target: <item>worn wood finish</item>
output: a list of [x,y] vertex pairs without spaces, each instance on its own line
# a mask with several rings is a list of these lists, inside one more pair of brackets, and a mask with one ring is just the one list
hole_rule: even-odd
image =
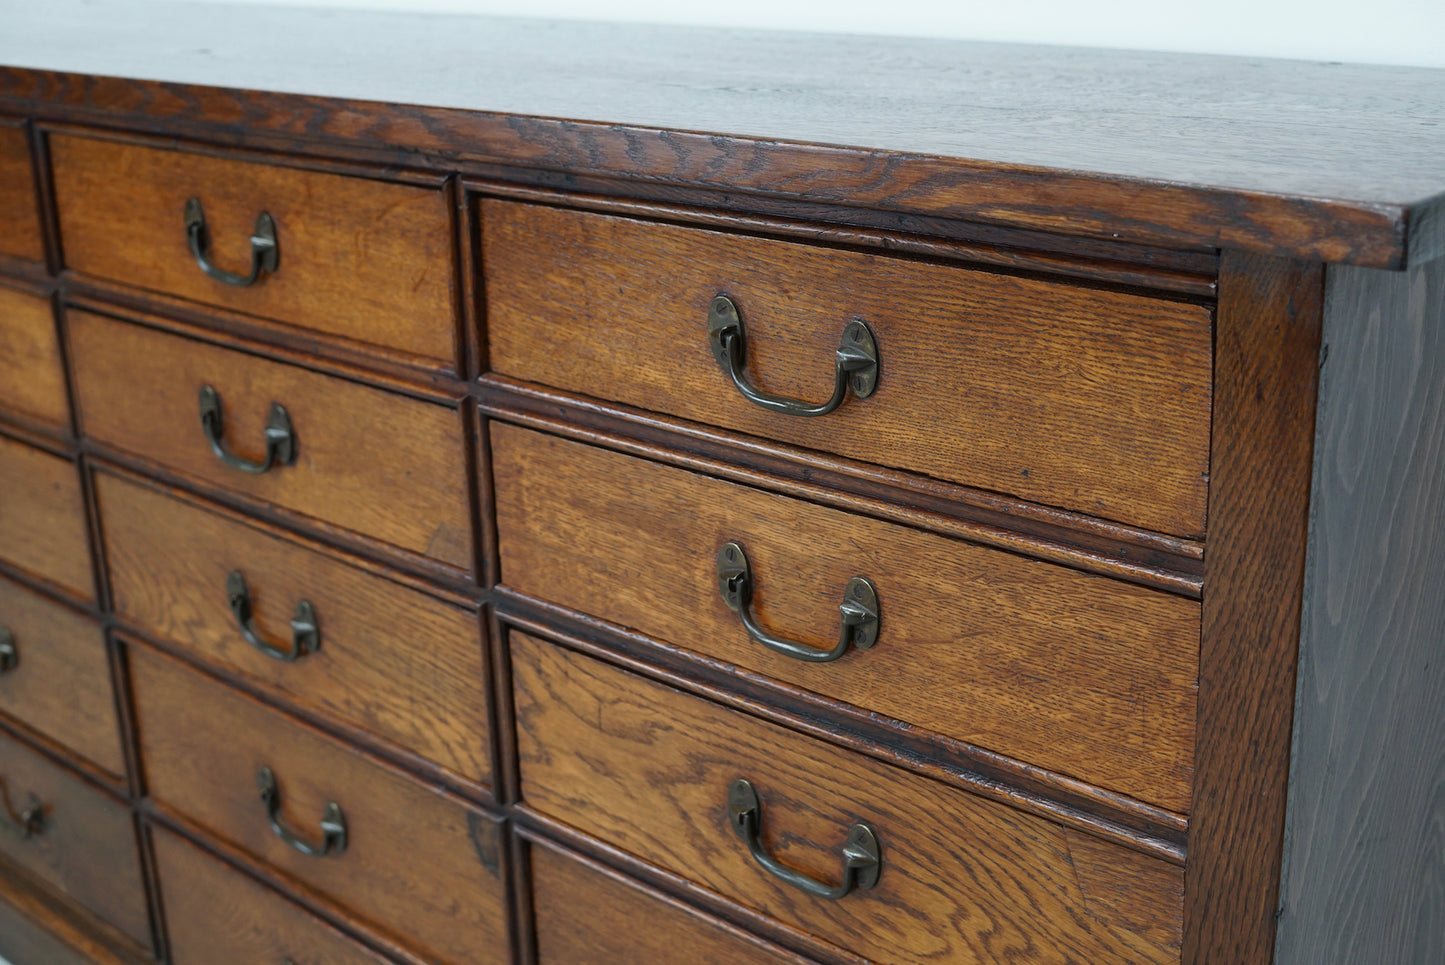
[[[1191,781],[1199,606],[1189,601],[793,500],[493,422],[490,438],[503,584],[853,705],[1186,813]],[[878,587],[881,618],[877,645],[818,665],[775,653],[752,640],[717,588],[716,553],[728,540],[740,542],[752,562],[755,618],[772,632],[826,651],[838,640],[841,594],[850,577],[864,575]]]
[[[467,478],[460,418],[455,409],[416,401],[283,364],[93,314],[73,311],[67,314],[73,365],[77,378],[77,403],[84,430],[90,437],[216,486],[233,489],[469,571],[472,564]],[[286,406],[297,436],[297,463],[254,476],[226,467],[210,450],[196,413],[201,385],[212,384],[223,399],[226,442],[246,459],[259,459],[265,421],[273,401]]]
[[[92,275],[271,318],[349,340],[378,345],[455,366],[454,331],[455,300],[449,214],[443,191],[103,138],[51,133],[49,145],[66,266]],[[245,273],[250,267],[250,239],[258,212],[266,211],[275,219],[280,258],[277,270],[249,288],[235,288],[209,278],[199,269],[188,247],[183,211],[191,196],[203,202],[212,259],[225,269]]]
[[1400,274],[1332,267],[1327,272],[1311,527],[1304,595],[1290,790],[1275,962],[1279,965],[1423,963],[1445,960],[1445,667],[1445,601],[1440,590],[1445,551],[1445,259]]
[[0,502],[0,557],[76,597],[90,600],[95,596],[85,511],[78,472],[74,462],[0,435],[0,491],[6,495]]
[[386,965],[390,961],[354,941],[252,879],[232,869],[172,832],[157,829],[153,835],[170,942],[170,961],[175,965],[251,965],[284,961],[327,963],[331,965]]
[[[684,949],[689,965],[809,965],[808,960],[765,943],[743,931],[723,923],[643,885],[534,836],[529,851],[538,944],[537,965],[629,965],[676,960]],[[646,923],[643,927],[618,928],[621,922]]]
[[60,350],[52,305],[48,298],[0,285],[0,419],[14,413],[37,420],[58,431],[69,433],[70,413],[65,380],[64,365]]
[[[490,366],[501,374],[999,492],[1186,537],[1203,534],[1210,400],[1210,313],[1201,307],[893,258],[508,201],[483,200],[483,258]],[[747,378],[767,392],[817,402],[829,397],[840,335],[849,320],[863,318],[877,338],[881,372],[876,393],[863,401],[853,396],[826,418],[802,419],[763,410],[742,397],[711,356],[707,334],[708,306],[717,293],[736,302],[746,328]]]
[[1211,466],[1210,532],[1203,602],[1194,804],[1191,812],[1185,910],[1185,961],[1191,965],[1222,962],[1256,965],[1270,963],[1284,815],[1307,525],[1321,318],[1322,266],[1227,252],[1223,258],[1216,353],[1216,405]]
[[28,840],[7,832],[0,834],[0,855],[26,869],[47,885],[120,930],[141,948],[151,947],[151,930],[141,872],[135,830],[128,807],[0,732],[0,789],[16,815],[37,799],[44,810],[44,831]]
[[94,960],[60,939],[50,929],[50,921],[43,926],[0,901],[0,959],[14,965],[95,965]]
[[51,738],[118,778],[126,773],[111,683],[109,663],[100,626],[95,621],[5,579],[0,578],[0,625],[12,634],[18,661],[10,671],[0,674],[0,711]]
[[119,932],[36,883],[30,875],[5,867],[0,873],[0,957],[15,965],[141,965],[155,961],[153,956],[138,949]]
[[[108,473],[96,478],[115,615],[145,632],[179,644],[212,665],[252,681],[286,701],[371,734],[421,756],[470,783],[490,784],[486,657],[479,615],[356,567],[333,555],[271,534],[256,525]],[[289,664],[259,653],[240,634],[227,598],[227,576],[238,569],[246,577],[258,633],[275,648],[291,647],[289,623],[300,598],[313,604],[321,634],[321,649]]]
[[[1177,962],[1182,877],[1178,868],[1108,845],[1074,849],[1075,832],[849,754],[516,632],[509,637],[523,798],[529,807],[573,825],[733,900],[879,963],[1007,961],[1026,953],[1048,960],[1103,962]],[[728,826],[727,786],[740,776],[756,785],[764,805],[764,841],[785,863],[827,881],[839,875],[837,850],[847,826],[862,819],[874,825],[882,843],[884,871],[876,889],[833,903],[815,899],[773,879],[757,866]]]
[[[504,963],[509,953],[501,866],[501,829],[495,818],[384,766],[144,647],[132,646],[128,651],[142,760],[149,796],[298,881],[321,892],[425,958],[450,963]],[[272,767],[280,789],[284,822],[311,840],[320,840],[317,824],[328,801],[340,804],[350,830],[345,853],[319,858],[299,854],[273,834],[256,791],[257,769]]]
[[[45,252],[37,205],[37,196],[26,128],[22,122],[0,118],[0,254],[36,262],[43,261]],[[0,317],[4,312],[4,307],[0,305]]]

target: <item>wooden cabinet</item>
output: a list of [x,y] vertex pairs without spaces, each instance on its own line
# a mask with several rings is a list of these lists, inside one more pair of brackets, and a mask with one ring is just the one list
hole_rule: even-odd
[[0,795],[0,952],[16,965],[257,962],[479,965],[1154,963],[1177,965],[1438,965],[1445,939],[1438,898],[1445,691],[1440,566],[1445,550],[1445,127],[1445,72],[1135,54],[225,6],[175,10],[133,0],[86,11],[106,58],[48,13],[0,34],[0,79]]

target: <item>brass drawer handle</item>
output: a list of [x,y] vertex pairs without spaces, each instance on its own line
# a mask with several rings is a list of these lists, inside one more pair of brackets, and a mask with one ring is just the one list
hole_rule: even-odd
[[0,676],[16,669],[19,661],[18,651],[13,633],[9,627],[0,626]]
[[227,466],[252,474],[263,474],[276,465],[293,465],[297,456],[297,439],[287,411],[281,404],[273,402],[264,432],[265,456],[261,462],[249,461],[229,451],[224,440],[224,426],[222,402],[220,395],[210,384],[202,385],[199,395],[199,413],[203,431],[213,453]]
[[3,805],[4,819],[0,823],[0,828],[24,841],[39,837],[45,830],[47,825],[46,814],[48,809],[33,792],[29,796],[29,802],[26,807],[17,813],[10,801],[8,785],[4,778],[0,778],[0,805]]
[[292,638],[289,648],[270,644],[261,637],[255,626],[249,589],[243,574],[238,570],[228,574],[226,585],[228,602],[242,636],[257,650],[269,657],[286,662],[293,662],[320,649],[319,627],[313,605],[304,599],[297,602],[290,624]]
[[752,402],[768,410],[795,416],[810,417],[828,414],[842,404],[850,384],[857,398],[867,398],[876,390],[879,374],[879,355],[876,341],[870,328],[859,318],[845,325],[835,359],[835,383],[832,395],[826,402],[816,405],[765,393],[750,384],[745,377],[746,340],[742,318],[734,302],[726,296],[719,294],[713,298],[707,319],[709,340],[715,359],[740,392]]
[[257,784],[270,826],[275,835],[302,855],[317,857],[342,854],[346,849],[348,837],[347,826],[344,815],[339,805],[332,801],[326,804],[320,824],[322,839],[320,844],[314,844],[282,825],[279,814],[281,805],[279,792],[274,774],[269,767],[263,766],[257,772]]
[[767,871],[782,880],[814,896],[831,900],[841,899],[855,889],[868,890],[877,885],[881,872],[881,852],[876,834],[867,824],[857,823],[850,827],[842,849],[843,877],[840,885],[832,886],[783,865],[765,850],[761,842],[761,803],[756,791],[749,781],[739,778],[731,784],[728,795],[729,815],[733,828],[746,844],[753,858]]
[[185,229],[190,250],[198,265],[206,275],[222,283],[237,287],[248,287],[256,283],[264,272],[275,273],[279,262],[279,249],[274,218],[263,210],[258,216],[250,239],[251,251],[251,268],[248,274],[242,275],[224,270],[211,263],[209,256],[209,236],[203,208],[200,199],[193,196],[186,201],[184,212]]
[[840,605],[841,624],[838,642],[831,650],[823,650],[775,636],[759,625],[750,610],[753,582],[749,561],[743,546],[731,540],[721,547],[717,556],[717,575],[720,592],[727,605],[737,613],[750,636],[768,648],[785,655],[809,662],[831,662],[843,656],[850,644],[864,650],[877,642],[880,622],[880,607],[875,586],[865,577],[853,577],[845,587]]

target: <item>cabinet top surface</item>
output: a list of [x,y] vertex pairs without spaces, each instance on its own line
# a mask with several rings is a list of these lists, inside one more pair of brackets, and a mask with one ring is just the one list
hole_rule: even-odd
[[[1244,195],[1340,214],[1334,221],[1388,223],[1396,236],[1394,251],[1371,254],[1285,241],[1273,247],[1298,254],[1392,267],[1439,253],[1445,207],[1445,70],[953,41],[237,5],[185,4],[153,0],[0,0],[0,65],[40,71],[596,123],[608,130],[703,132],[771,146],[777,142],[845,148],[838,158],[884,154],[919,160],[931,173],[925,188],[933,194],[992,176],[1052,189],[1074,183],[1144,188],[1153,202],[1174,190],[1181,206]],[[0,108],[36,96],[13,79],[0,81]],[[1226,232],[1178,241],[1225,246],[1234,243]],[[1125,195],[1110,195],[1113,218],[1127,219]],[[1059,204],[1056,194],[1040,194],[1034,206]]]

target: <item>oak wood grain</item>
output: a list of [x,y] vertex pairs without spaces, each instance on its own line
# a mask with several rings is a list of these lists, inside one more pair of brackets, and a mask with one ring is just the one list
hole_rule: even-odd
[[0,491],[6,495],[0,502],[0,557],[81,599],[94,599],[94,586],[85,511],[78,470],[73,462],[0,435]]
[[1190,965],[1269,965],[1271,953],[1286,793],[1309,498],[1321,322],[1322,266],[1226,251],[1222,263],[1216,359],[1216,404],[1211,462],[1210,539],[1206,548],[1194,793],[1186,874],[1184,961]]
[[[501,828],[496,818],[370,759],[142,645],[128,648],[142,762],[149,796],[300,883],[325,895],[421,957],[461,965],[507,962],[509,952],[501,862]],[[318,858],[299,854],[273,834],[257,791],[257,770],[271,766],[279,785],[283,821],[312,840],[319,839],[317,824],[328,801],[339,803],[349,827],[349,844],[342,854]]]
[[[1045,961],[1105,963],[1178,961],[1181,870],[1123,849],[1112,849],[1104,872],[1087,867],[1091,855],[1071,852],[1063,828],[842,751],[515,632],[510,639],[523,800],[536,809],[797,929],[879,963]],[[883,873],[876,888],[832,903],[813,898],[773,879],[755,864],[728,824],[727,789],[740,776],[754,782],[764,803],[763,843],[788,865],[825,880],[839,875],[837,849],[849,824],[863,819],[875,826],[883,847]]]
[[[374,344],[455,366],[455,302],[449,210],[442,192],[420,187],[104,138],[52,133],[48,140],[66,266],[90,274],[278,320],[358,342]],[[188,247],[183,211],[191,196],[203,203],[212,260],[228,270],[245,273],[250,267],[250,238],[259,211],[275,218],[280,257],[277,270],[248,288],[235,288],[209,278],[199,269]]]
[[36,262],[44,260],[44,246],[37,206],[37,196],[26,128],[22,122],[0,118],[0,254]]
[[0,710],[70,749],[119,779],[126,771],[111,681],[110,669],[101,627],[93,620],[0,577],[0,626],[11,632],[17,658],[12,670],[0,674]]
[[51,301],[47,298],[0,285],[0,409],[37,419],[61,432],[70,432],[70,412],[64,369]]
[[32,876],[10,866],[0,868],[0,955],[14,965],[139,965],[154,962],[154,956],[138,948],[120,932],[37,883]]
[[[217,486],[233,489],[469,571],[472,561],[464,438],[457,409],[420,402],[291,366],[85,312],[71,311],[67,317],[80,420],[88,436]],[[223,400],[225,441],[245,458],[259,459],[265,420],[274,401],[287,407],[297,438],[297,463],[254,476],[226,467],[210,450],[197,413],[199,389],[212,384]]]
[[[500,374],[990,490],[1185,537],[1203,534],[1210,399],[1210,314],[1205,308],[900,259],[501,200],[481,201],[489,363]],[[855,317],[866,321],[877,339],[881,371],[877,391],[867,399],[852,397],[828,417],[802,419],[763,410],[741,396],[711,356],[707,333],[708,305],[718,293],[733,298],[746,325],[746,377],[767,392],[817,402],[829,397],[840,334]]]
[[[863,518],[494,422],[490,437],[503,584],[806,689],[1181,812],[1188,811],[1197,665],[1198,603]],[[817,665],[776,654],[752,640],[717,588],[716,553],[728,541],[740,542],[753,565],[755,619],[772,632],[826,651],[838,638],[842,592],[851,577],[863,575],[877,586],[881,616],[876,646]]]

